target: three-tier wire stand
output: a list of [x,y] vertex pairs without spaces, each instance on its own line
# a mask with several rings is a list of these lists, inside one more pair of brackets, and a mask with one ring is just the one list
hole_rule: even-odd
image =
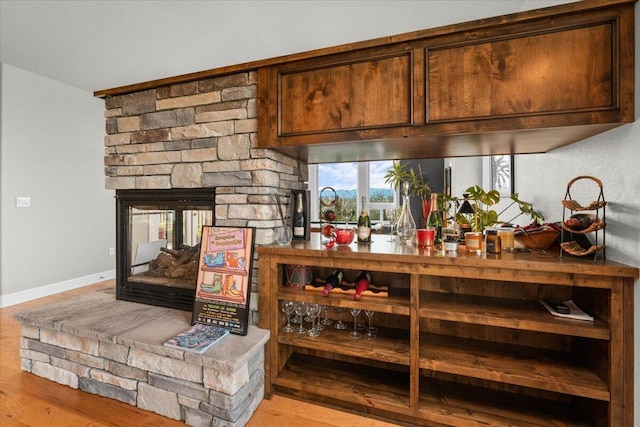
[[[603,191],[603,183],[598,179],[591,176],[578,176],[570,181],[567,186],[567,190],[563,202],[563,209],[562,228],[566,231],[576,234],[589,235],[593,238],[593,242],[590,247],[586,248],[579,244],[574,240],[564,242],[566,233],[562,233],[561,244],[561,250],[560,257],[565,252],[575,256],[585,256],[594,255],[594,262],[600,252],[604,260],[606,257],[606,235],[605,231],[606,225],[606,207],[607,203],[604,198]],[[593,201],[588,205],[584,206],[571,198],[571,188],[573,184],[580,180],[585,180],[585,179],[594,181],[599,186],[599,193],[597,199]],[[567,226],[566,221],[573,215],[578,212],[590,214],[595,216],[587,229],[577,231]]]

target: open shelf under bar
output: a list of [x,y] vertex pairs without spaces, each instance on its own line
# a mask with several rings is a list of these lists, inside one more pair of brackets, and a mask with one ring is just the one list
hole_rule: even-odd
[[420,316],[427,318],[516,329],[536,331],[598,339],[610,340],[611,334],[606,324],[597,320],[593,322],[560,318],[552,315],[537,301],[518,301],[510,299],[468,297],[440,294],[429,292],[421,292],[421,301]]

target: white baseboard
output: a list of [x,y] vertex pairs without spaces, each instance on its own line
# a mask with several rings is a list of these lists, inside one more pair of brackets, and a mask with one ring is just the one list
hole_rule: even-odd
[[97,283],[98,282],[115,278],[115,270],[109,270],[109,271],[98,273],[78,278],[68,280],[35,288],[4,295],[0,295],[0,308],[1,308],[29,301],[51,295],[70,290]]

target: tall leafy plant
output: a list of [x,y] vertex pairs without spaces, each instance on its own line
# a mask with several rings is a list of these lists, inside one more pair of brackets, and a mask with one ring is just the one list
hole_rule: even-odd
[[398,191],[400,189],[402,182],[409,182],[411,186],[411,195],[415,195],[424,198],[428,198],[431,193],[430,183],[422,172],[420,165],[418,165],[418,173],[416,173],[414,169],[408,167],[407,163],[394,162],[391,167],[387,169],[384,177],[385,183],[389,184],[394,191]]

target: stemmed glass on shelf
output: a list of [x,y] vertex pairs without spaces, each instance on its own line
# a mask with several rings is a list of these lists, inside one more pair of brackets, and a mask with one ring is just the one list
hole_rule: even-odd
[[367,316],[368,320],[368,324],[367,333],[366,335],[367,339],[371,340],[376,338],[375,330],[373,329],[372,328],[371,324],[371,320],[375,312],[372,310],[365,310],[365,315]]
[[343,322],[342,321],[342,313],[346,310],[342,307],[334,307],[335,312],[338,314],[338,320],[336,324],[334,326],[336,329],[341,330],[346,329],[347,325]]
[[294,311],[296,315],[299,319],[299,326],[296,331],[300,334],[304,334],[306,333],[306,329],[304,328],[302,320],[306,313],[306,303],[302,302],[295,302],[294,305]]
[[316,317],[317,321],[316,320],[315,328],[317,331],[321,331],[325,329],[325,327],[322,322],[320,318],[323,310],[327,307],[321,304],[317,304],[319,308],[318,309],[318,313]]
[[287,319],[287,324],[283,327],[283,331],[287,333],[292,333],[295,329],[291,324],[291,315],[294,311],[294,302],[292,301],[282,301],[281,308],[284,314],[286,315]]
[[361,313],[361,309],[357,308],[353,308],[349,310],[354,319],[354,331],[350,332],[349,336],[354,339],[358,339],[361,338],[362,334],[358,332],[357,331],[357,316]]
[[330,308],[326,305],[323,306],[324,313],[324,317],[320,322],[322,325],[327,326],[331,325],[334,322],[329,318],[328,317],[328,308]]
[[319,336],[319,331],[316,326],[316,320],[319,316],[321,309],[321,305],[314,303],[306,303],[306,312],[307,316],[311,319],[312,323],[312,327],[308,330],[307,335],[311,337],[315,337]]

